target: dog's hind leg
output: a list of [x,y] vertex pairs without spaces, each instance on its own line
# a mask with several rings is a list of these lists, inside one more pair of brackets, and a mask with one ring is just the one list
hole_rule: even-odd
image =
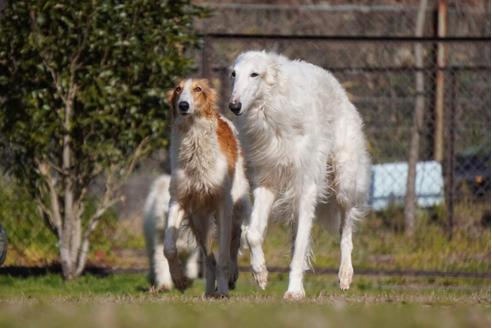
[[190,279],[196,279],[199,277],[200,271],[200,249],[199,247],[195,247],[191,252],[187,260],[186,265],[186,276]]
[[355,213],[358,211],[354,208],[342,210],[342,220],[340,228],[341,239],[340,244],[341,252],[339,272],[338,275],[340,287],[343,290],[348,290],[352,281],[353,275],[353,269],[351,255],[353,247],[352,240],[352,234],[353,222],[355,218]]
[[230,195],[225,197],[224,201],[220,207],[217,214],[219,229],[219,249],[216,278],[217,276],[217,297],[228,297],[230,272],[231,248],[231,237],[233,221],[233,207],[232,198]]
[[185,213],[178,202],[171,199],[169,209],[169,215],[166,226],[164,241],[164,253],[169,263],[169,268],[173,282],[176,288],[182,291],[191,285],[192,281],[185,276],[180,260],[179,260],[176,242],[178,237],[179,229],[183,220]]
[[343,291],[349,289],[353,276],[353,269],[351,256],[353,247],[352,238],[352,233],[355,222],[363,217],[364,213],[364,205],[366,201],[368,185],[370,180],[369,169],[369,161],[364,151],[360,150],[354,150],[350,151],[341,151],[337,153],[337,157],[335,161],[335,170],[336,174],[335,179],[335,190],[336,198],[341,218],[340,227],[341,240],[340,243],[340,266],[338,275],[340,287]]
[[249,197],[250,196],[246,195],[237,201],[234,207],[233,218],[233,223],[231,237],[231,272],[229,280],[229,289],[235,289],[237,279],[239,274],[238,269],[238,258],[239,250],[241,243],[242,225],[247,222],[250,215],[251,210],[251,206]]
[[251,264],[254,277],[260,288],[265,289],[267,284],[268,271],[267,270],[262,244],[267,226],[268,220],[275,197],[272,191],[264,187],[257,187],[254,191],[254,203],[250,221],[246,233],[246,239],[251,252]]
[[167,218],[167,213],[161,212],[154,204],[146,208],[144,218],[144,228],[146,248],[149,261],[149,280],[152,285],[152,290],[168,290],[172,289],[173,285],[169,269],[168,262],[164,255],[164,229],[165,221]]

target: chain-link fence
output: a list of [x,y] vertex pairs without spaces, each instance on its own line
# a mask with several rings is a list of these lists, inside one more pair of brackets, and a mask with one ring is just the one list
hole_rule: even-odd
[[[393,5],[389,0],[378,4],[310,5],[298,7],[287,5],[216,5],[222,12],[202,29],[207,32],[204,37],[203,49],[198,59],[201,75],[212,78],[220,90],[223,108],[227,108],[226,103],[230,94],[229,66],[240,52],[252,49],[264,49],[281,53],[291,58],[299,58],[328,69],[340,80],[363,117],[373,163],[370,202],[372,210],[382,210],[390,206],[403,204],[406,188],[409,153],[417,99],[424,97],[424,118],[421,126],[416,178],[416,200],[419,207],[442,206],[447,210],[448,224],[453,225],[456,203],[470,207],[476,201],[488,202],[490,190],[490,37],[489,5],[485,2],[429,1],[424,13],[424,27],[422,36],[415,36],[419,1]],[[439,24],[446,19],[447,31],[439,31]],[[420,47],[422,52],[421,63],[416,57],[416,47]],[[416,79],[420,73],[423,77],[423,86],[417,86]],[[243,33],[248,27],[256,33]]]
[[[372,178],[369,204],[375,213],[403,205],[406,188],[410,143],[418,98],[424,99],[424,115],[420,133],[416,180],[417,204],[422,208],[439,207],[450,225],[456,221],[468,221],[490,209],[490,58],[490,2],[482,0],[453,1],[429,0],[425,9],[422,36],[415,36],[420,1],[365,1],[335,0],[328,3],[293,1],[271,1],[267,4],[238,4],[233,1],[207,2],[214,12],[209,19],[195,23],[203,38],[202,49],[191,54],[196,58],[198,75],[212,79],[220,94],[222,110],[227,108],[231,84],[229,67],[240,52],[252,49],[265,49],[310,62],[330,70],[341,82],[363,117],[372,161]],[[95,236],[89,264],[146,267],[141,218],[145,198],[152,181],[167,168],[163,151],[144,164],[131,178],[124,191],[126,201],[111,212]],[[56,238],[49,233],[37,215],[36,208],[16,190],[8,187],[0,194],[6,202],[2,216],[12,221],[2,222],[9,235],[10,265],[51,264],[57,257]],[[421,47],[422,62],[416,59],[416,46]],[[423,86],[416,85],[419,74],[423,77]],[[446,29],[438,28],[443,23]],[[487,218],[490,223],[490,211]]]

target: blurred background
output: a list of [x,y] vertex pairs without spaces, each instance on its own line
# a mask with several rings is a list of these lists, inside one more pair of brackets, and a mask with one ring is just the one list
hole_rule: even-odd
[[[210,78],[219,92],[224,110],[230,91],[229,66],[240,52],[252,49],[266,49],[311,62],[329,70],[341,81],[363,118],[373,164],[368,218],[359,224],[354,240],[354,265],[356,272],[417,273],[486,277],[490,275],[490,89],[490,2],[483,0],[435,0],[423,1],[401,0],[358,1],[344,0],[320,1],[244,1],[192,1],[209,9],[208,17],[194,19],[192,25],[198,36],[198,47],[185,49],[183,53],[194,60],[188,74]],[[122,187],[124,200],[107,211],[91,238],[88,264],[89,268],[113,271],[145,271],[147,267],[142,229],[142,212],[145,198],[154,179],[169,170],[165,147],[161,147],[142,160]],[[57,240],[46,227],[31,196],[6,172],[0,179],[0,221],[8,235],[8,254],[3,269],[18,270],[33,266],[50,267],[58,262]],[[338,263],[338,235],[317,228],[314,233],[315,266],[319,272],[335,273]],[[266,248],[268,264],[282,271],[289,266],[289,228],[273,221],[269,230]],[[96,196],[101,192],[96,179],[91,189]]]

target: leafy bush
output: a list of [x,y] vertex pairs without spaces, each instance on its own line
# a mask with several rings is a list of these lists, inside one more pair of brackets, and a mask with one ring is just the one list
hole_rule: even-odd
[[[173,80],[189,71],[192,61],[184,56],[185,49],[197,46],[197,38],[192,28],[193,18],[202,16],[206,11],[187,0],[169,1],[149,1],[145,0],[125,1],[111,0],[74,2],[19,0],[8,2],[0,20],[0,137],[0,158],[9,174],[28,190],[47,225],[57,238],[64,277],[70,279],[82,273],[87,259],[91,234],[96,228],[107,210],[120,200],[120,188],[139,161],[156,148],[165,145],[166,114],[165,91],[173,84]],[[97,177],[105,182],[100,196],[93,199],[95,208],[89,217],[89,188]]]

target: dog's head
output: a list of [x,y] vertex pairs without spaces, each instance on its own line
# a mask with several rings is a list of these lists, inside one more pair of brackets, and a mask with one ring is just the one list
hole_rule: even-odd
[[230,110],[236,115],[240,115],[248,110],[255,102],[259,100],[265,95],[265,91],[269,89],[275,82],[277,78],[278,66],[275,55],[267,53],[263,51],[249,51],[238,56],[232,68],[231,77],[233,80],[233,90],[229,105]]
[[208,80],[204,79],[187,79],[179,82],[174,89],[168,92],[168,100],[171,112],[171,120],[182,120],[192,117],[202,116],[206,117],[214,115],[216,104],[216,92],[209,84]]

